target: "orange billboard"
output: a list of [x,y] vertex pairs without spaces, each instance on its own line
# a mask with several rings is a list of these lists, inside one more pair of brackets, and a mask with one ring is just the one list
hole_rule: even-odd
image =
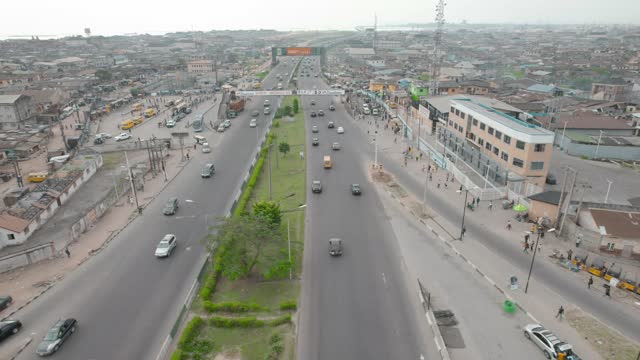
[[290,47],[286,48],[286,54],[290,56],[307,56],[311,55],[311,48],[309,47]]

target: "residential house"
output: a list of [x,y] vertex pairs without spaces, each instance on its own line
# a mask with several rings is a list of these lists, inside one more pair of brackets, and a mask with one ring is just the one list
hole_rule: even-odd
[[37,114],[34,98],[26,95],[0,95],[0,130],[15,129],[21,128],[27,123],[34,121]]

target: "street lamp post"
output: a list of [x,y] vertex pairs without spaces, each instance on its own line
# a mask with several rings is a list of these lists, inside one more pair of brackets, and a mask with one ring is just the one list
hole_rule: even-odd
[[[291,250],[290,229],[290,222],[288,218],[287,221],[287,228],[288,246],[288,250],[289,272],[289,279],[292,280],[292,271],[291,254]],[[299,211],[303,209],[307,206],[306,204],[302,204],[296,208],[283,211],[281,211],[281,213],[285,213]]]
[[[465,197],[463,210],[461,226],[460,232],[460,236],[459,240],[463,241],[463,237],[465,232],[464,221],[465,223],[465,218],[467,203],[469,189],[465,189]],[[460,193],[462,191],[458,190],[456,192]]]
[[[531,262],[526,284],[525,289],[525,294],[527,293],[530,279],[537,251],[539,240],[542,233],[545,232],[543,228],[538,226],[537,231],[537,236],[536,241],[534,246],[534,250]],[[552,228],[546,231],[546,232],[550,233],[555,231],[555,228]]]

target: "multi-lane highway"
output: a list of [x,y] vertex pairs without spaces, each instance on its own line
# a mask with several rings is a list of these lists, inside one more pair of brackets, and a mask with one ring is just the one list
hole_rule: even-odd
[[[323,186],[322,194],[314,194],[308,189],[308,199],[301,309],[297,353],[299,359],[419,359],[421,354],[426,352],[424,331],[420,323],[424,318],[411,295],[416,299],[415,291],[409,289],[394,235],[389,226],[379,199],[368,185],[367,162],[366,155],[353,143],[362,141],[362,135],[357,133],[348,121],[344,110],[328,111],[333,97],[302,97],[306,120],[307,140],[307,181],[320,180]],[[313,70],[311,77],[299,77],[298,84],[299,89],[328,88],[320,78],[315,78]],[[328,240],[335,237],[342,238],[344,245],[344,256],[331,258],[328,251]],[[363,189],[363,196],[352,196],[350,187],[351,183],[360,183]],[[326,154],[332,156],[333,168],[323,169],[323,158]],[[326,116],[311,118],[308,114],[322,109]],[[341,143],[341,150],[335,151],[330,147],[333,142]],[[313,136],[319,138],[319,146],[311,146]],[[326,128],[328,121],[335,122],[336,129]],[[312,125],[319,126],[319,133],[311,134]],[[345,127],[345,134],[337,134],[336,130],[340,126]]]
[[[213,151],[209,154],[198,154],[150,205],[144,211],[143,215],[135,220],[114,239],[106,249],[70,274],[47,293],[13,316],[23,322],[23,331],[10,341],[17,341],[32,335],[33,341],[17,359],[36,359],[35,348],[47,330],[58,318],[73,317],[79,321],[79,328],[54,357],[61,359],[91,359],[100,360],[133,359],[156,359],[161,346],[178,314],[179,305],[183,302],[203,259],[203,251],[200,241],[217,218],[224,216],[240,186],[241,179],[256,151],[257,139],[256,130],[263,134],[270,117],[262,114],[262,99],[257,98],[247,104],[247,109],[234,120],[231,128],[221,135],[210,131],[202,133],[212,143]],[[176,234],[178,241],[178,248],[169,258],[161,260],[155,258],[154,251],[159,240],[167,233]],[[292,72],[295,64],[290,61],[277,66],[264,81],[265,87],[272,87],[279,82],[275,77],[276,73]],[[176,216],[163,216],[161,210],[166,200],[176,195],[182,203]],[[211,179],[201,179],[200,170],[206,162],[215,162],[216,172]],[[257,128],[249,128],[250,113],[254,110],[260,111]]]

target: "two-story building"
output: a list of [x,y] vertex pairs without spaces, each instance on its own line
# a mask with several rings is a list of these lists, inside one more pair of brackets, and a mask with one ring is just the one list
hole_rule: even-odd
[[542,187],[549,171],[555,133],[526,122],[471,99],[453,99],[450,103],[450,109],[448,117],[448,127],[451,132],[466,139],[467,143],[483,154],[509,171],[518,175],[525,181]]
[[23,95],[0,95],[0,130],[20,129],[25,123],[35,121],[37,113],[35,101],[31,96]]

